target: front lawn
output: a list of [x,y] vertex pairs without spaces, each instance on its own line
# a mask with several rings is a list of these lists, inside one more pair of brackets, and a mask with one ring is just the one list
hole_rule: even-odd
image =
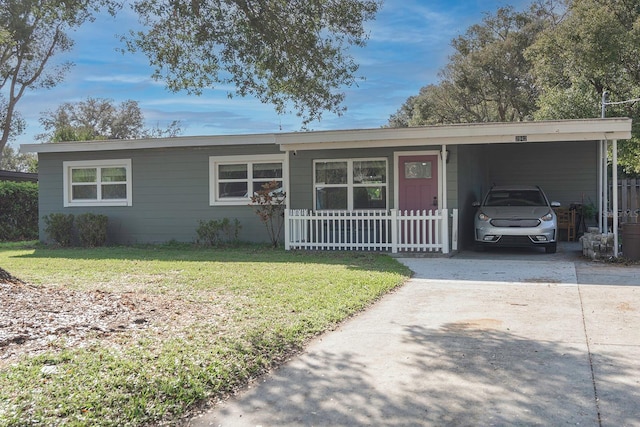
[[175,422],[203,403],[238,389],[300,349],[311,338],[334,327],[338,322],[361,310],[408,278],[409,271],[390,257],[373,254],[288,252],[255,246],[206,250],[192,245],[176,245],[87,249],[59,249],[33,245],[1,244],[0,267],[28,284],[0,284],[5,296],[0,305],[0,425],[137,425]]

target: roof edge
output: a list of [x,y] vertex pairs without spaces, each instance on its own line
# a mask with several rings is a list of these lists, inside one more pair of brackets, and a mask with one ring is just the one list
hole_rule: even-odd
[[574,140],[630,139],[632,120],[628,118],[599,118],[597,119],[583,119],[519,122],[499,122],[441,125],[404,128],[382,128],[258,134],[235,135],[196,136],[165,138],[33,144],[21,144],[20,152],[50,153],[67,152],[131,150],[161,148],[173,148],[239,145],[279,145],[282,151],[298,149],[343,148],[389,145],[465,144],[484,143],[533,142],[548,142]]

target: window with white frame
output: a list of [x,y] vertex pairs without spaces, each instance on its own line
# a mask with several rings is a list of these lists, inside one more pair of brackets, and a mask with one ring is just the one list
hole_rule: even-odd
[[347,159],[345,160],[314,160],[314,203],[317,210],[387,209],[387,159]]
[[245,205],[250,201],[250,197],[262,188],[265,184],[275,181],[279,184],[279,190],[284,192],[284,155],[263,155],[259,156],[234,156],[210,157],[210,176],[211,180],[210,191],[210,205]]
[[131,159],[115,159],[113,160],[73,161],[63,162],[64,200],[64,207],[81,206],[132,206],[131,173]]

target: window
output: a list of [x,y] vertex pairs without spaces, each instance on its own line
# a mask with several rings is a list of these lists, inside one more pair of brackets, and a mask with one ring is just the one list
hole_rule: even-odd
[[345,210],[360,209],[387,209],[387,159],[353,159],[351,160],[318,160],[314,162],[314,184],[315,206],[316,210],[331,209]]
[[264,184],[274,181],[280,183],[280,189],[283,190],[284,180],[284,157],[280,155],[265,155],[252,157],[242,156],[210,157],[210,163],[211,190],[210,205],[244,205],[248,204],[252,195],[261,189]]
[[119,159],[117,160],[79,161],[63,162],[64,202],[64,207],[81,206],[132,206],[131,189],[131,159]]

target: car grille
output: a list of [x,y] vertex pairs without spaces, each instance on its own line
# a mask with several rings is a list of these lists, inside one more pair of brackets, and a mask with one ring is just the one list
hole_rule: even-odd
[[491,225],[495,227],[536,227],[540,225],[540,220],[536,219],[491,219]]
[[498,242],[500,245],[516,247],[519,246],[529,246],[533,243],[529,237],[525,236],[502,236]]

